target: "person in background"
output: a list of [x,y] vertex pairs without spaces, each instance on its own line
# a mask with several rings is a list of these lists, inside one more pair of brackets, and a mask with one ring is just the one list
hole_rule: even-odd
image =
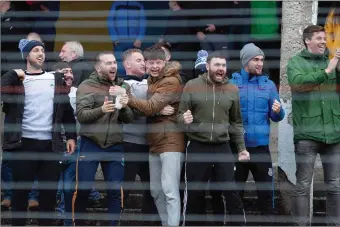
[[142,2],[136,1],[114,1],[109,12],[107,21],[108,29],[113,46],[113,50],[117,59],[118,65],[118,70],[119,74],[124,75],[124,68],[122,64],[122,56],[123,52],[129,49],[134,48],[142,48],[142,42],[144,38],[146,30],[146,18]]
[[84,51],[83,47],[79,41],[67,41],[63,46],[60,52],[59,57],[61,61],[64,61],[69,63],[73,71],[74,78],[73,82],[73,86],[77,88],[84,80],[88,79],[92,72],[93,72],[93,68],[92,64],[85,60],[84,55]]

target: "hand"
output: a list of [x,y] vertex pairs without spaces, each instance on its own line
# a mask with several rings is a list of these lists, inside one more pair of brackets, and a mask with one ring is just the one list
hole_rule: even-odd
[[128,95],[127,94],[123,94],[125,95],[122,95],[119,101],[119,102],[122,106],[122,108],[125,108],[127,106],[129,99]]
[[114,106],[113,101],[108,101],[108,97],[106,95],[105,98],[104,103],[101,108],[103,112],[103,113],[107,113],[114,112],[115,108],[115,104]]
[[203,32],[197,32],[197,38],[202,41],[203,40],[204,40],[206,36],[205,35]]
[[119,94],[126,94],[126,89],[119,86],[110,86],[109,90],[109,94],[112,96],[117,96]]
[[275,98],[273,105],[272,106],[272,110],[276,113],[278,114],[279,113],[281,109],[281,105],[280,102],[278,102]]
[[66,149],[67,147],[67,153],[70,154],[74,153],[76,147],[76,143],[74,139],[71,139],[67,140]]
[[250,160],[250,155],[248,151],[246,150],[241,151],[238,155],[238,160],[242,162],[242,161],[246,161]]
[[210,32],[215,32],[216,30],[216,28],[214,24],[207,24],[208,27],[204,30]]
[[334,71],[339,61],[339,57],[338,59],[335,55],[330,61],[326,69],[325,70],[326,73],[329,74]]
[[168,116],[173,114],[174,112],[174,108],[172,106],[168,105],[166,106],[160,111],[161,115]]
[[185,125],[186,124],[191,124],[193,121],[193,116],[190,110],[187,110],[183,115]]
[[21,69],[15,69],[13,70],[17,73],[19,80],[23,81],[25,77],[25,72]]
[[142,43],[141,42],[140,40],[135,40],[134,44],[132,45],[136,48],[140,48]]
[[334,52],[334,57],[338,58],[339,60],[340,58],[340,49],[337,48],[335,54]]

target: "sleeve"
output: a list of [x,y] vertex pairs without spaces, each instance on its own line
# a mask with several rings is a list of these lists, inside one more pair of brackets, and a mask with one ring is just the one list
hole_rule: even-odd
[[291,87],[292,91],[301,92],[305,92],[313,90],[318,86],[324,82],[326,78],[333,79],[335,79],[335,74],[333,73],[332,73],[328,75],[325,71],[325,69],[320,69],[316,71],[313,71],[307,67],[311,67],[311,65],[305,65],[303,66],[297,63],[298,59],[295,57],[291,58],[288,63],[287,70],[288,82]]
[[84,124],[92,123],[96,121],[100,118],[106,114],[102,112],[101,106],[94,109],[94,93],[92,92],[85,91],[88,89],[93,89],[86,85],[82,85],[78,88],[76,96],[76,108],[77,118],[79,122],[79,123]]
[[17,89],[18,76],[17,73],[13,70],[11,70],[4,74],[1,78],[1,102],[8,103],[13,103],[17,101],[16,96],[17,94],[18,96]]
[[[119,109],[119,114],[118,116],[119,120],[126,124],[130,123],[132,122],[134,118],[134,114],[132,110],[131,110],[129,106],[125,106],[127,107],[121,109],[120,111]],[[130,92],[131,94],[131,87],[127,84],[126,83],[127,89],[126,87],[128,95]]]
[[178,111],[177,112],[177,122],[180,123],[184,123],[184,121],[183,114],[188,110],[192,110],[191,99],[190,89],[191,85],[191,81],[189,81],[185,86],[182,93],[180,102]]
[[73,109],[69,101],[69,99],[68,95],[64,95],[66,96],[65,99],[66,100],[62,105],[64,106],[63,110],[64,110],[62,122],[63,125],[65,130],[65,135],[67,139],[67,140],[72,139],[76,140],[77,139],[76,126],[76,121],[74,115]]
[[130,97],[128,105],[132,108],[144,113],[147,116],[153,116],[160,112],[162,109],[172,101],[180,97],[181,91],[181,85],[178,81],[167,79],[167,81],[165,81],[158,87],[156,91],[149,100],[146,100],[138,99],[130,94]]
[[246,149],[244,141],[244,133],[242,115],[241,113],[240,102],[239,92],[238,89],[235,93],[236,98],[233,101],[232,105],[229,111],[229,118],[230,122],[229,133],[231,138],[231,142],[233,142],[236,146],[238,150],[238,152],[240,152]]
[[114,42],[118,40],[117,33],[115,25],[115,16],[116,8],[118,3],[114,2],[112,5],[111,9],[110,9],[107,21],[108,30],[111,38],[111,41]]
[[283,119],[285,115],[285,112],[281,105],[281,109],[279,113],[275,113],[271,108],[275,100],[278,100],[276,101],[280,102],[280,100],[278,92],[276,87],[274,83],[272,83],[270,91],[270,101],[269,99],[270,116],[271,120],[275,121],[273,122],[278,122],[282,120]]

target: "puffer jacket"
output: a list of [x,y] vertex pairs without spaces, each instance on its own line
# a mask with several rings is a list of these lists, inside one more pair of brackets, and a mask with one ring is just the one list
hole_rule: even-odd
[[[176,62],[170,62],[166,64],[163,72],[159,77],[155,78],[151,76],[148,77],[148,95],[149,99],[147,100],[138,99],[130,94],[130,97],[128,105],[132,108],[147,115],[148,129],[148,139],[151,153],[176,152],[184,152],[185,148],[184,135],[178,127],[176,123],[176,115],[179,105],[180,98],[182,90],[181,79],[179,72],[180,70],[180,64]],[[163,116],[158,113],[167,105],[170,105],[175,108],[174,114],[169,116]]]
[[272,106],[275,100],[281,102],[274,82],[269,79],[267,75],[252,76],[243,69],[239,72],[232,73],[231,83],[235,84],[240,89],[240,97],[241,109],[245,134],[244,136],[246,145],[248,147],[266,146],[269,145],[270,125],[270,119],[275,122],[281,121],[284,117],[285,113],[283,109],[277,114],[272,110]]

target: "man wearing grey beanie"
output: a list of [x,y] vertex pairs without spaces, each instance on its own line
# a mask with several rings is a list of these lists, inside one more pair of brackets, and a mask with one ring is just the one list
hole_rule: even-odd
[[[251,158],[250,162],[246,163],[239,162],[236,164],[235,181],[240,184],[238,188],[241,188],[239,196],[243,197],[244,191],[241,186],[244,184],[248,176],[250,170],[256,182],[257,187],[262,186],[262,189],[258,188],[258,193],[260,210],[263,215],[275,215],[276,211],[273,205],[274,195],[272,190],[273,172],[271,156],[269,148],[270,119],[275,122],[281,121],[284,117],[285,113],[281,106],[278,92],[274,83],[267,75],[262,72],[265,55],[261,49],[252,43],[249,43],[244,46],[240,52],[240,58],[242,65],[242,69],[232,74],[231,82],[239,87],[241,109],[244,127],[244,136],[247,150],[249,151]],[[273,222],[269,218],[266,222]]]

